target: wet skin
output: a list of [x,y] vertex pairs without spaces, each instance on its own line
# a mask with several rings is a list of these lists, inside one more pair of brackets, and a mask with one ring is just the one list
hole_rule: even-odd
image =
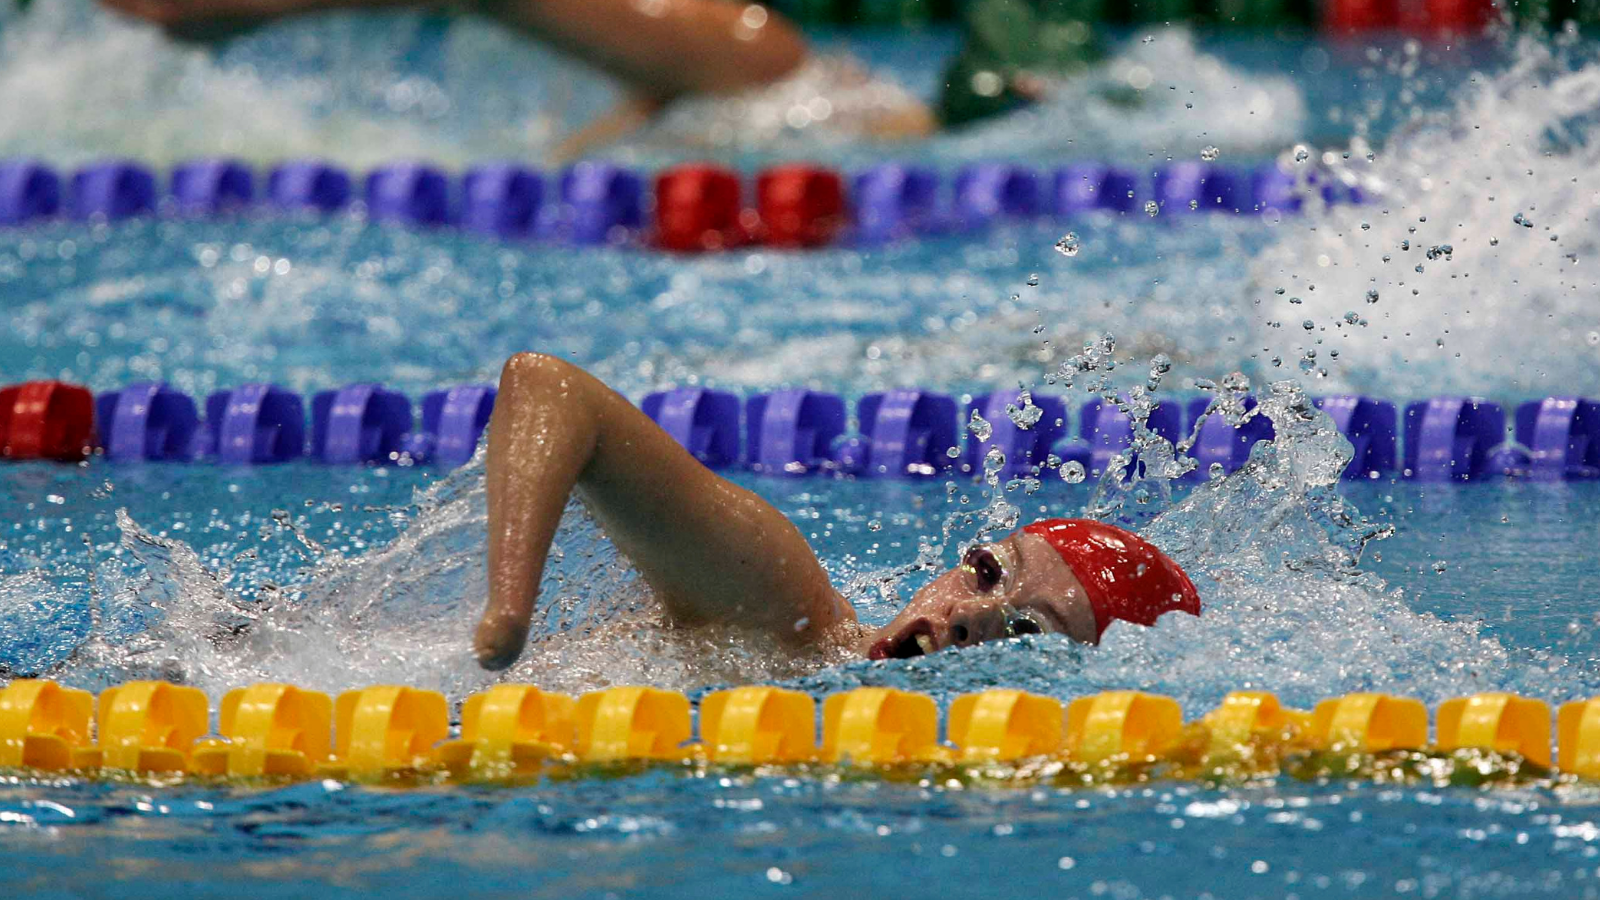
[[947,572],[917,592],[897,617],[871,637],[865,652],[872,659],[902,658],[1029,633],[1061,633],[1083,643],[1097,643],[1094,615],[1083,586],[1053,547],[1040,535],[1018,531],[997,542],[968,548],[961,565]]

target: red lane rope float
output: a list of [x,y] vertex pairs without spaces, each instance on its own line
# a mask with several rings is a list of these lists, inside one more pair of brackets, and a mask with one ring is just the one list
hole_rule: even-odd
[[94,398],[87,389],[57,381],[35,381],[0,389],[0,457],[18,460],[40,460],[75,461],[87,457],[95,445],[94,418]]
[[753,215],[744,210],[738,174],[732,171],[709,165],[684,165],[667,169],[658,176],[655,183],[655,221],[650,240],[657,248],[679,252],[696,252],[720,250],[745,245],[753,240],[757,224]]

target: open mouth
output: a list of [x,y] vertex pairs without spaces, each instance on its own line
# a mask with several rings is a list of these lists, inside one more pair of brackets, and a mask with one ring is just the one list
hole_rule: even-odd
[[913,623],[897,635],[881,640],[874,644],[868,655],[870,659],[904,659],[931,654],[939,649],[933,635],[931,626],[925,619]]

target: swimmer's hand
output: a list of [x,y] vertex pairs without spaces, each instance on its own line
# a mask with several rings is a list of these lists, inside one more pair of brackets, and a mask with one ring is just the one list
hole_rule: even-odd
[[787,643],[842,641],[840,624],[855,621],[852,607],[835,591],[810,548],[793,524],[762,498],[712,473],[632,404],[581,369],[553,357],[524,352],[506,363],[491,424],[487,462],[489,597],[473,645],[481,666],[497,670],[513,664],[525,643],[547,554],[569,495],[575,490],[618,548],[629,558],[669,614],[680,623],[740,623]]

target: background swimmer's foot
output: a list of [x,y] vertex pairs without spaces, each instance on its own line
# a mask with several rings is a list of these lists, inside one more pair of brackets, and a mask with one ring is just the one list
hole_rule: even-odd
[[902,107],[881,112],[868,121],[865,126],[866,136],[874,140],[887,141],[914,140],[927,137],[938,131],[938,122],[931,109],[923,103],[911,103]]

